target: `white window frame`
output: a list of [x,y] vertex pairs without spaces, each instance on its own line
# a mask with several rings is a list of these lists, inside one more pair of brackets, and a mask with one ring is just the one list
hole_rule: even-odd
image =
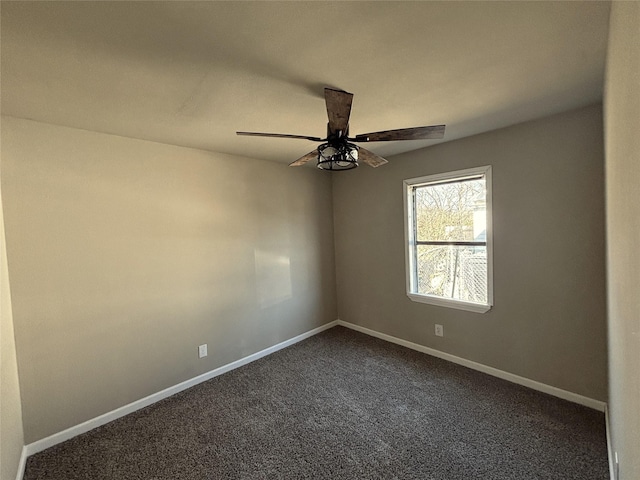
[[[479,313],[484,313],[490,310],[493,305],[493,244],[492,221],[492,174],[491,165],[442,173],[409,179],[403,181],[404,195],[404,219],[405,241],[406,277],[406,289],[408,297],[413,301],[423,303],[464,310]],[[464,301],[432,295],[422,294],[417,293],[416,264],[416,237],[414,203],[414,189],[424,185],[441,183],[447,181],[463,180],[480,176],[484,177],[486,188],[486,242],[487,264],[487,303],[483,304]]]

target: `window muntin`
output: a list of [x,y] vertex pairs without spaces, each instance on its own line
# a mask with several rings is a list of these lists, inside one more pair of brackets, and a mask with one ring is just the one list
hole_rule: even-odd
[[412,300],[480,312],[488,311],[492,304],[492,266],[490,220],[491,204],[491,166],[418,178],[405,181],[405,227],[407,235],[407,293]]

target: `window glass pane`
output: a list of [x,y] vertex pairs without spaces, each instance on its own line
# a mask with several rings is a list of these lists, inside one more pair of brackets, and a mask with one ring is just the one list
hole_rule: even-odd
[[486,241],[486,195],[484,178],[473,179],[415,187],[416,240],[421,241]]
[[417,245],[416,250],[417,255],[416,268],[416,285],[418,294],[432,295],[469,302],[487,304],[487,252],[485,246],[461,246]]

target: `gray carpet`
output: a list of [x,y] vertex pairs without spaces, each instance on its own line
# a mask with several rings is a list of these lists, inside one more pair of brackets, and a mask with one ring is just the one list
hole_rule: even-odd
[[28,458],[25,480],[124,479],[166,480],[269,479],[416,479],[424,480],[527,479],[597,480],[608,478],[604,414],[337,326],[314,337],[214,379]]

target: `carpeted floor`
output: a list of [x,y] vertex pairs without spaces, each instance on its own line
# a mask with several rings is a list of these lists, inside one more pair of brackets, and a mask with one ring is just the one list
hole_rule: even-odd
[[152,480],[285,479],[351,479],[489,480],[515,479],[599,480],[608,478],[607,453],[604,420],[602,413],[337,326],[300,343],[221,376],[28,458],[25,479],[70,480],[137,479]]

